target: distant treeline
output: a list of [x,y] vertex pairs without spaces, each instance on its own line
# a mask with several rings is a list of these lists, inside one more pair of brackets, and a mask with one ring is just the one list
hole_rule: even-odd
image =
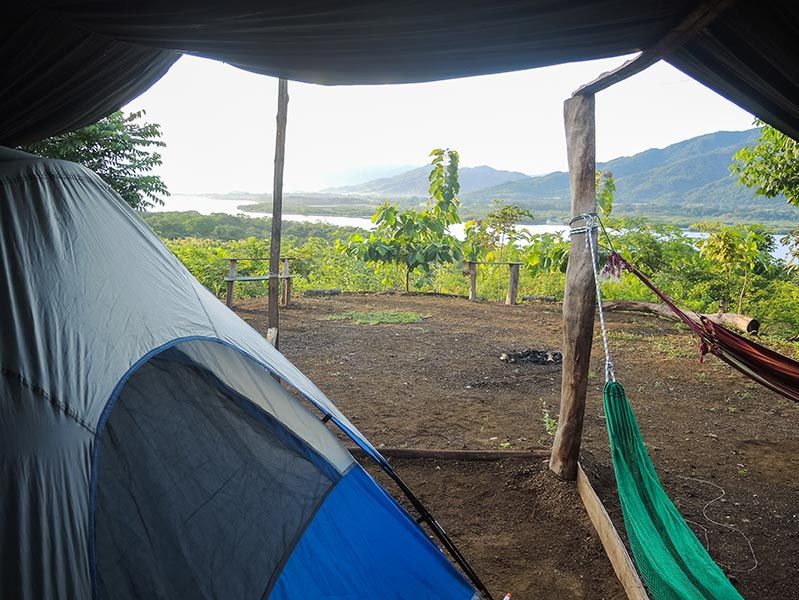
[[[622,217],[644,217],[654,221],[686,227],[703,220],[716,220],[731,224],[744,223],[759,223],[771,227],[777,232],[786,232],[795,226],[795,208],[785,203],[773,200],[759,199],[756,203],[739,203],[721,202],[691,203],[677,200],[665,205],[654,203],[626,203],[622,201],[614,203],[614,215]],[[283,212],[308,215],[370,218],[385,198],[363,196],[344,198],[318,194],[311,198],[300,196],[284,198]],[[569,200],[567,196],[538,199],[534,199],[521,195],[506,194],[497,198],[532,211],[536,217],[529,223],[567,222],[569,218]],[[492,209],[492,197],[479,198],[474,194],[466,199],[458,212],[463,220],[484,218]],[[272,209],[271,199],[251,204],[241,204],[237,208],[244,212],[269,213]],[[389,200],[401,208],[417,208],[426,204],[426,199],[403,197]]]
[[[264,217],[237,216],[220,213],[204,215],[194,211],[184,212],[152,212],[142,214],[144,221],[163,239],[172,240],[184,238],[201,238],[222,241],[242,240],[248,238],[268,239],[271,235],[271,219]],[[363,229],[318,223],[283,221],[282,235],[301,244],[310,238],[320,238],[330,243],[338,239],[346,239],[355,232],[364,233]]]

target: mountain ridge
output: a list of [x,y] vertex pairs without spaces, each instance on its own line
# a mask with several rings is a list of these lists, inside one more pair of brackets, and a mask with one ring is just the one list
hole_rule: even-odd
[[[613,215],[621,217],[642,217],[688,225],[704,220],[719,220],[730,223],[757,222],[772,225],[784,230],[795,225],[799,213],[782,198],[769,199],[758,197],[752,189],[740,185],[729,169],[733,156],[739,149],[756,141],[761,131],[757,128],[741,131],[720,131],[695,137],[661,148],[653,148],[628,156],[620,157],[597,164],[599,169],[612,171],[616,182]],[[534,176],[482,166],[461,168],[460,172],[461,192],[461,215],[465,218],[478,218],[489,212],[495,200],[515,204],[533,211],[536,222],[551,220],[562,222],[568,219],[570,208],[569,177],[567,172],[560,171],[538,176]],[[369,216],[385,199],[407,208],[424,206],[427,200],[427,177],[430,167],[418,167],[396,176],[378,179],[356,186],[350,186],[295,199],[293,206],[307,214],[337,214],[351,216]],[[265,204],[260,204],[261,211],[269,207]]]
[[[751,189],[738,185],[737,179],[729,170],[733,154],[742,147],[755,141],[759,135],[759,128],[742,131],[722,131],[695,137],[661,148],[649,149],[631,156],[621,157],[597,164],[598,169],[613,172],[617,189],[613,207],[617,214],[650,216],[675,211],[701,218],[708,216],[722,216],[732,210],[745,206],[761,212],[769,208],[769,204],[757,196]],[[505,183],[461,196],[462,202],[472,204],[485,204],[494,197],[522,204],[532,209],[568,208],[569,198],[568,172],[555,172],[546,175]]]
[[[335,194],[360,195],[368,196],[375,195],[406,197],[426,197],[428,193],[430,166],[424,165],[397,175],[379,178],[359,184],[322,189],[322,193]],[[462,194],[504,183],[519,180],[530,176],[519,172],[496,169],[485,165],[473,167],[460,167],[459,172],[459,181]]]

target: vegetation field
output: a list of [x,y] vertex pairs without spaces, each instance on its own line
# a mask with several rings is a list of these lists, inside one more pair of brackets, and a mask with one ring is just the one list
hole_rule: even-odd
[[[373,214],[374,232],[312,224],[285,223],[281,254],[290,260],[297,300],[282,313],[281,350],[318,384],[377,446],[538,451],[550,445],[559,413],[560,365],[509,364],[498,357],[509,350],[561,350],[561,307],[570,242],[555,235],[530,235],[515,225],[535,219],[565,218],[568,196],[564,172],[535,178],[512,173],[513,179],[478,189],[472,180],[467,206],[461,206],[458,152],[435,148],[429,170],[410,172],[414,192],[378,206],[373,195],[287,195],[283,210],[321,214]],[[689,333],[672,322],[613,312],[608,319],[617,375],[626,387],[662,482],[691,527],[746,599],[799,598],[798,442],[799,406],[755,385],[713,358],[699,362]],[[700,312],[738,312],[761,321],[761,341],[795,357],[799,335],[799,272],[793,263],[775,259],[772,232],[754,220],[778,227],[795,260],[799,258],[799,228],[792,229],[799,200],[798,143],[761,122],[759,139],[754,132],[714,134],[604,164],[597,173],[597,205],[605,226],[598,259],[600,269],[615,250],[684,306]],[[498,598],[510,590],[516,598],[624,598],[571,485],[550,477],[538,453],[480,465],[426,460],[398,462],[397,466],[444,522]],[[153,169],[162,163],[159,125],[141,122],[144,113],[117,113],[92,125],[26,147],[33,153],[82,162],[98,173],[132,207],[142,211],[159,203],[168,188]],[[186,268],[214,294],[223,295],[229,258],[239,257],[239,275],[266,275],[270,220],[194,213],[142,214]],[[618,528],[623,531],[604,428],[601,357],[594,347],[581,458]],[[265,284],[238,284],[236,301],[240,315],[265,334]],[[633,275],[617,273],[601,285],[607,300],[655,300]],[[519,295],[553,300],[503,307],[509,262],[520,263]],[[698,242],[676,227],[636,218],[642,214],[693,226],[707,235]],[[478,262],[478,303],[464,300],[469,284],[463,265]],[[468,218],[463,241],[451,235],[452,226]],[[328,299],[308,298],[309,290],[337,290]],[[469,174],[484,179],[506,175],[479,168]],[[264,201],[249,210],[270,209],[269,196],[241,199]],[[762,196],[781,199],[779,206],[761,204]],[[701,221],[712,216],[727,223]]]
[[[702,225],[711,237],[701,246],[677,227],[642,220],[607,220],[614,247],[682,305],[701,312],[713,312],[723,309],[756,317],[763,323],[762,335],[787,341],[799,335],[799,273],[771,255],[773,241],[765,227]],[[356,252],[350,252],[352,236],[369,242],[367,231],[322,224],[285,222],[282,254],[290,258],[295,291],[334,289],[353,292],[374,292],[402,290],[408,269],[402,262],[365,260]],[[150,213],[143,216],[177,256],[202,283],[220,297],[224,294],[229,257],[266,257],[269,253],[270,219],[191,213]],[[552,296],[559,300],[563,295],[569,242],[556,235],[525,235],[486,219],[475,223],[461,249],[462,258],[491,262],[521,261],[520,296]],[[409,290],[467,296],[469,280],[460,261],[424,263],[409,274]],[[508,266],[486,264],[478,266],[478,294],[483,300],[504,299],[508,281]],[[634,276],[624,273],[619,281],[609,280],[602,285],[607,299],[655,301],[652,295]],[[239,298],[265,296],[267,286],[261,282],[239,284],[235,292]],[[263,275],[269,271],[266,261],[239,261],[239,269],[242,275]]]

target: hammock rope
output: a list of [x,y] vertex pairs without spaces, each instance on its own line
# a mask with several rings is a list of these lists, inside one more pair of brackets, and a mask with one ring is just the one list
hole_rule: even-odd
[[595,235],[601,223],[595,212],[578,216],[573,222],[584,220],[584,227],[572,228],[571,235],[585,234],[587,246],[591,255],[603,346],[605,351],[606,380],[603,397],[608,434],[617,486],[625,527],[635,563],[650,594],[656,600],[743,600],[687,524],[664,490],[646,448],[638,425],[623,387],[616,381],[610,354],[601,293],[598,262],[599,258]]
[[[598,267],[598,249],[597,242],[594,238],[600,222],[596,213],[586,213],[576,217],[570,221],[570,235],[584,234],[587,247],[591,257],[591,262],[593,271],[598,312],[605,359],[605,381],[616,381],[613,363],[610,354],[606,323],[603,304],[601,300],[601,291]],[[584,223],[583,227],[573,228],[573,224],[581,219]]]

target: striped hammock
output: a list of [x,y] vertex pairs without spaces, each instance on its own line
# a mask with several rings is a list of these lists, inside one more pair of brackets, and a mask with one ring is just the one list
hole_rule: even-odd
[[633,274],[661,300],[678,317],[700,338],[700,350],[703,356],[709,353],[714,355],[748,377],[766,387],[794,401],[799,402],[799,362],[754,342],[703,316],[683,311],[661,290],[654,285],[652,281],[617,253],[613,252],[608,260],[611,269],[622,268]]

